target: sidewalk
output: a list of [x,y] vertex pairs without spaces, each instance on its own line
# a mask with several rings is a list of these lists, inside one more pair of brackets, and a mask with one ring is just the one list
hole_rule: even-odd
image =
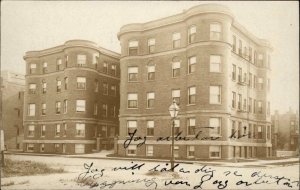
[[[297,157],[294,157],[290,158],[285,158],[273,160],[268,160],[246,159],[238,159],[237,161],[229,160],[176,160],[177,163],[194,164],[202,164],[219,166],[232,167],[272,167],[285,166],[290,165],[299,164],[299,158]],[[7,152],[4,154],[23,155],[37,156],[58,157],[76,158],[97,159],[103,159],[124,160],[136,161],[157,162],[168,162],[171,160],[167,159],[151,159],[145,158],[123,157],[116,157],[112,156],[108,157],[106,156],[113,153],[113,151],[100,151],[102,152],[88,154],[74,155],[51,154],[26,153],[22,152]]]

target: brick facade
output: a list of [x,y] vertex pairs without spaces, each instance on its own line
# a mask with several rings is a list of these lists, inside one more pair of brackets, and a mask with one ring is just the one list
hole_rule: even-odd
[[[148,152],[153,157],[171,157],[171,141],[165,142],[157,142],[156,139],[160,136],[166,137],[171,135],[171,120],[168,109],[172,101],[172,90],[180,90],[179,114],[177,118],[180,124],[181,136],[193,137],[188,128],[190,118],[194,120],[196,133],[201,131],[199,138],[219,137],[216,141],[207,139],[188,141],[175,141],[175,145],[180,148],[175,152],[182,159],[190,158],[197,159],[220,158],[224,159],[239,158],[266,157],[271,155],[271,140],[269,91],[270,81],[270,56],[271,48],[268,42],[257,38],[251,34],[235,20],[231,12],[225,7],[217,5],[200,5],[173,16],[141,24],[130,24],[123,26],[118,34],[121,45],[121,81],[120,90],[122,95],[120,101],[120,131],[117,150],[120,156],[134,156],[147,157],[147,146],[152,146]],[[136,137],[148,137],[145,145],[138,147],[134,145],[125,150],[123,144],[128,137],[128,121],[134,121],[137,126]],[[240,93],[242,97],[240,108],[232,104],[232,92],[236,92],[236,102]],[[147,135],[147,121],[154,121],[154,135]],[[241,135],[246,134],[245,137],[239,139],[229,138],[234,130]],[[150,108],[147,98],[149,92],[154,93],[155,97]],[[149,67],[155,68],[155,78],[148,79]],[[239,67],[243,70],[240,78],[245,76],[245,80],[238,81]],[[133,108],[129,106],[129,98],[133,94],[134,99]],[[179,74],[175,76],[172,68],[178,68]],[[236,78],[233,77],[233,65],[236,66]],[[215,131],[212,123],[218,121],[218,126]],[[239,39],[243,43],[239,54]],[[190,63],[192,59],[196,60],[192,67]],[[234,35],[237,41],[234,49]],[[254,102],[257,108],[253,112]],[[178,44],[178,36],[180,36],[180,43]],[[154,46],[150,52],[150,45]],[[213,60],[217,60],[217,66]],[[258,111],[258,104],[261,105]],[[132,72],[129,68],[134,68]]]
[[[26,62],[26,85],[24,111],[25,115],[24,126],[24,132],[25,136],[24,145],[24,150],[30,152],[59,153],[71,154],[78,153],[88,153],[105,149],[113,149],[113,140],[118,131],[119,91],[120,71],[118,54],[99,47],[92,42],[81,40],[71,40],[60,46],[44,50],[27,52],[24,58]],[[30,115],[30,104],[35,104],[35,114]],[[32,84],[37,85],[33,91],[31,88]],[[46,130],[42,133],[43,128]]]

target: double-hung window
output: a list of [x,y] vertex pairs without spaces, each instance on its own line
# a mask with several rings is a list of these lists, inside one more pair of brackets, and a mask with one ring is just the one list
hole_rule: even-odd
[[221,40],[221,33],[222,31],[221,24],[217,23],[211,23],[210,26],[210,40]]
[[56,114],[60,114],[61,112],[61,102],[59,101],[57,101],[55,105],[56,113]]
[[149,80],[155,80],[155,65],[150,65],[147,67],[148,73],[147,77],[148,79]]
[[195,130],[196,126],[196,119],[194,118],[188,118],[187,122],[188,126],[186,127],[188,127],[187,132],[188,130],[188,135],[195,135],[196,128]]
[[148,49],[149,53],[153,53],[155,50],[155,40],[153,37],[152,39],[148,39]]
[[35,63],[31,63],[30,66],[30,74],[32,74],[36,73],[36,69],[37,65]]
[[77,77],[77,89],[86,89],[86,78],[84,77]]
[[189,87],[188,90],[188,104],[195,104],[196,102],[196,87]]
[[155,97],[155,93],[154,92],[151,92],[147,93],[147,108],[153,108],[154,106]]
[[139,45],[138,41],[130,41],[129,44],[129,48],[128,46],[129,50],[128,48],[129,56],[134,56],[138,54],[138,43]]
[[188,74],[193,73],[195,72],[196,68],[196,58],[194,55],[192,58],[191,56],[188,60]]
[[28,116],[35,116],[35,104],[29,104],[28,107]]
[[128,122],[127,120],[127,133],[129,136],[129,133],[134,133],[134,132],[137,128],[137,121],[133,120],[129,120]]
[[181,76],[180,75],[180,62],[173,62],[172,65],[172,76],[173,78]]
[[76,136],[79,137],[84,137],[85,135],[85,124],[81,123],[76,123]]
[[221,118],[210,118],[209,120],[210,134],[213,135],[220,135],[221,133]]
[[76,100],[76,112],[85,112],[86,108],[86,100]]
[[210,104],[221,104],[221,86],[210,86]]
[[180,46],[181,34],[179,33],[174,33],[172,37],[172,43],[173,41],[172,45],[173,43],[173,48],[179,48]]
[[188,31],[188,42],[191,43],[195,42],[196,40],[196,26],[191,26]]
[[221,56],[219,55],[210,55],[210,72],[221,72]]
[[137,108],[138,106],[138,94],[136,93],[128,93],[128,108]]
[[172,99],[175,100],[177,105],[181,104],[180,103],[180,89],[176,89],[172,90]]
[[30,84],[29,85],[29,94],[35,94],[36,92],[36,84],[32,83]]
[[80,66],[85,66],[86,64],[86,55],[83,55],[79,54],[78,56],[77,54],[77,65]]
[[151,121],[147,121],[147,136],[154,136],[154,122],[152,119]]
[[128,81],[130,82],[139,80],[138,79],[138,67],[128,67]]

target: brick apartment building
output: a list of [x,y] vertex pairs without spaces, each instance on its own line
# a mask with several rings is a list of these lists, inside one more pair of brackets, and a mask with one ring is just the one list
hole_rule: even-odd
[[287,113],[281,114],[280,115],[278,111],[275,111],[275,113],[272,117],[272,127],[273,131],[272,135],[273,135],[272,141],[273,151],[279,150],[290,151],[299,151],[299,114],[298,112],[294,112],[290,109]]
[[[212,158],[221,159],[267,157],[271,155],[271,126],[269,93],[270,89],[270,53],[272,49],[268,41],[256,37],[238,23],[230,10],[224,6],[209,4],[193,7],[176,15],[140,24],[130,24],[123,26],[118,34],[121,45],[121,57],[120,61],[121,73],[120,127],[119,136],[115,149],[120,156],[154,157],[169,158],[171,154],[171,141],[157,141],[157,137],[166,137],[171,136],[171,119],[168,109],[174,98],[181,109],[175,122],[175,136],[192,138],[197,136],[197,140],[184,141],[176,140],[174,149],[176,158],[185,159]],[[125,150],[124,143],[128,136],[137,129],[135,136],[140,137],[146,136],[146,145],[136,146],[143,141],[132,142]],[[207,140],[213,137],[217,140]]]
[[88,153],[105,149],[109,149],[113,148],[113,140],[118,131],[119,93],[120,72],[119,63],[119,54],[113,52],[97,46],[95,43],[83,40],[70,40],[59,46],[39,51],[28,51],[24,57],[26,64],[26,87],[24,105],[24,150],[28,152],[53,153],[72,154]]
[[25,76],[19,73],[8,71],[1,71],[1,78],[2,82],[1,86],[2,96],[1,102],[2,106],[2,117],[1,124],[3,128],[4,132],[4,138],[5,142],[4,143],[7,150],[20,150],[24,147],[22,146],[23,136],[23,104],[24,98],[25,80]]

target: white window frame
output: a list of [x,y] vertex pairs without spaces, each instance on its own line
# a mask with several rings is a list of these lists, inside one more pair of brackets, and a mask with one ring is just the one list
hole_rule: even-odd
[[[210,85],[209,94],[209,103],[212,104],[220,104],[222,103],[222,99],[221,94],[222,96],[221,87],[222,86],[219,86],[215,85],[217,86],[212,85],[211,87]],[[215,87],[219,88],[218,89],[218,93],[216,94],[214,94],[213,89]],[[217,101],[215,101],[215,98],[217,98]]]

